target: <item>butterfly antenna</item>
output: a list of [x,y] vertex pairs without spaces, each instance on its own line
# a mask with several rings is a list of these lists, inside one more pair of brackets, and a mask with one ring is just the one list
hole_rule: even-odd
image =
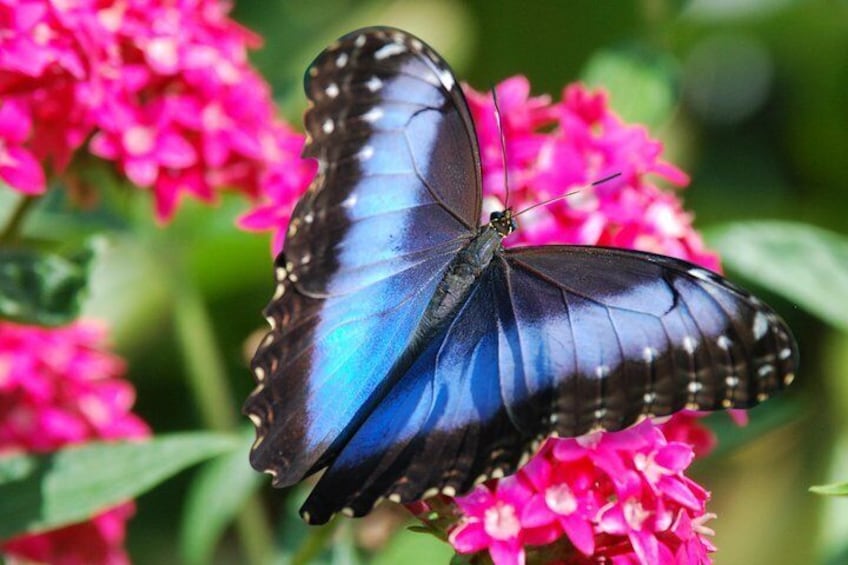
[[492,87],[491,91],[492,93],[494,109],[494,115],[498,129],[501,148],[502,152],[502,156],[504,176],[505,197],[504,204],[504,208],[509,208],[509,184],[507,160],[505,136],[498,100],[496,87]]
[[559,196],[534,204],[516,213],[512,214],[513,218],[538,207],[550,204],[557,201],[562,200],[583,190],[584,188],[596,186],[602,184],[615,178],[621,176],[620,172],[608,176],[593,182],[586,186]]

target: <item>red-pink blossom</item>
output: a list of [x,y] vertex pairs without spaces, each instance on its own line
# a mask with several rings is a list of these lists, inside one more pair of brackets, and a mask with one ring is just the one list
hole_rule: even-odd
[[[651,138],[644,126],[624,123],[610,108],[602,91],[591,91],[578,83],[566,87],[560,100],[552,102],[548,97],[530,97],[528,80],[521,76],[508,79],[496,86],[502,128],[497,125],[492,94],[477,93],[466,86],[466,93],[475,122],[482,158],[487,212],[508,205],[517,212],[536,204],[577,191],[569,197],[532,209],[518,218],[520,229],[504,242],[508,245],[561,243],[611,246],[646,250],[686,259],[715,270],[719,267],[716,255],[705,249],[700,237],[691,226],[691,215],[684,212],[677,196],[658,187],[655,182],[660,179],[674,186],[688,185],[688,175],[661,159],[662,143]],[[504,160],[507,168],[509,187],[509,202],[504,187]],[[591,183],[615,174],[619,176],[593,187]],[[501,148],[501,128],[505,139],[506,155]]]
[[[99,439],[143,438],[151,433],[146,424],[130,411],[135,397],[134,388],[122,378],[125,368],[122,360],[106,350],[106,330],[98,324],[83,321],[59,328],[43,328],[0,321],[0,455],[21,452],[49,452],[68,445]],[[123,547],[125,523],[135,510],[131,501],[111,509],[86,522],[40,534],[22,536],[1,542],[0,551],[16,557],[39,562],[77,564],[102,563],[115,564],[128,562]]]
[[[559,545],[553,557],[565,563],[596,562],[603,557],[616,563],[673,564],[677,555],[698,556],[692,563],[710,563],[708,553],[715,549],[704,536],[712,534],[702,524],[713,516],[704,509],[710,494],[683,474],[695,456],[691,446],[666,440],[660,428],[650,422],[644,423],[619,433],[606,434],[599,432],[575,439],[550,439],[529,462],[511,477],[482,485],[466,496],[454,499],[461,516],[448,538],[459,553],[473,553],[487,549],[495,562],[518,562],[531,552],[539,552],[556,540],[567,539],[570,545]],[[487,529],[486,517],[498,518],[499,529]]]
[[276,117],[269,86],[250,65],[246,53],[261,42],[258,37],[228,18],[229,3],[216,0],[98,2],[89,0],[74,3],[31,0],[23,3],[0,0],[0,22],[5,30],[0,41],[0,95],[3,107],[24,115],[16,130],[0,122],[0,178],[20,192],[35,194],[45,191],[45,172],[67,174],[67,165],[89,139],[91,153],[110,161],[137,186],[153,191],[157,219],[164,222],[172,216],[184,194],[212,203],[221,190],[237,190],[252,198],[279,191],[279,168],[298,164],[299,155],[290,155],[287,126]]

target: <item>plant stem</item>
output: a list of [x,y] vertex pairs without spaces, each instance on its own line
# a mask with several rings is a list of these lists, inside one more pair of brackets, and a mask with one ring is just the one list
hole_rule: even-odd
[[320,552],[326,547],[328,539],[335,533],[342,521],[337,518],[324,526],[317,528],[312,528],[309,534],[298,550],[291,558],[290,565],[308,565],[313,562]]
[[[204,424],[211,429],[230,432],[236,430],[238,423],[236,416],[236,404],[230,392],[225,368],[212,329],[211,319],[202,298],[185,273],[178,273],[176,278],[175,298],[176,304],[174,314],[177,334],[185,360],[187,377],[198,405]],[[248,561],[254,565],[270,563],[274,551],[273,536],[258,496],[253,495],[246,502],[236,520],[236,528]]]
[[24,195],[17,203],[7,223],[0,234],[0,244],[6,244],[14,241],[18,238],[20,228],[26,215],[38,199],[38,197],[28,195]]

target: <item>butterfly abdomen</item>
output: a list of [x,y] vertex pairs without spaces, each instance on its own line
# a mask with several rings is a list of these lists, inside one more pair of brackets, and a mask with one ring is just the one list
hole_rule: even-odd
[[455,316],[468,297],[475,284],[489,265],[496,252],[500,248],[503,237],[494,229],[486,225],[467,246],[459,252],[449,267],[431,299],[415,337],[426,342],[440,329]]

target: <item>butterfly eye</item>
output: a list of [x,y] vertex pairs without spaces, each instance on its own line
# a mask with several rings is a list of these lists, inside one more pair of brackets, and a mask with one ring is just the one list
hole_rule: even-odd
[[505,216],[503,211],[493,211],[490,215],[490,222],[496,222]]

